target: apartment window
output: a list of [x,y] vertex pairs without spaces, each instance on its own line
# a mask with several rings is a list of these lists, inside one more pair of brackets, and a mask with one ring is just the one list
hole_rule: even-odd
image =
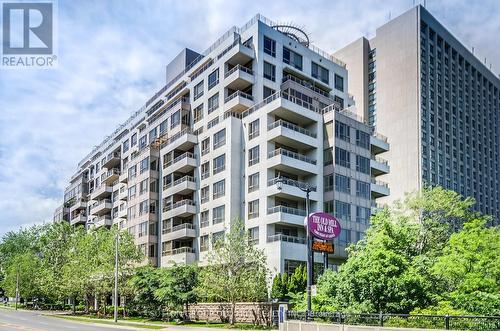
[[172,129],[178,125],[180,124],[180,110],[177,111],[171,115],[170,119],[171,123],[170,128],[171,126],[171,130]]
[[210,74],[208,77],[208,90],[209,90],[213,87],[218,84],[219,80],[219,69],[217,68],[216,70],[211,73]]
[[213,184],[213,199],[216,199],[225,195],[225,179],[222,180],[217,182]]
[[155,127],[154,129],[150,130],[149,135],[149,141],[152,142],[157,138],[157,128]]
[[344,107],[344,99],[335,95],[334,97],[334,101],[339,104],[340,108],[343,109]]
[[269,97],[275,93],[275,90],[272,89],[266,86],[264,86],[263,89],[263,98],[265,99]]
[[210,171],[209,160],[201,165],[201,179],[205,179],[209,177],[210,173]]
[[208,101],[208,112],[209,114],[215,110],[219,107],[219,93],[216,93],[216,94],[209,98]]
[[201,188],[200,193],[200,199],[202,204],[209,201],[209,186],[204,186],[206,187]]
[[137,133],[134,133],[131,137],[131,146],[135,146],[137,143]]
[[203,104],[200,104],[200,105],[193,109],[193,120],[195,124],[203,118]]
[[253,174],[248,177],[248,191],[249,193],[254,191],[258,189],[259,187],[259,174],[258,172]]
[[346,222],[351,220],[351,215],[350,204],[341,201],[335,200],[335,217],[340,219]]
[[123,142],[122,152],[124,153],[129,150],[129,141],[128,139]]
[[207,138],[203,140],[201,145],[202,149],[201,150],[201,154],[202,156],[208,153],[210,149],[210,137],[207,137]]
[[200,214],[200,228],[208,227],[209,225],[209,211],[202,211]]
[[146,147],[147,143],[147,136],[145,135],[143,136],[139,139],[139,149],[142,149]]
[[285,47],[283,47],[283,62],[292,66],[300,70],[302,70],[302,56],[299,54]]
[[324,165],[325,166],[332,165],[333,163],[333,152],[332,148],[327,148],[329,149],[324,149],[323,153]]
[[135,197],[136,193],[136,187],[135,185],[133,186],[128,188],[128,198],[130,201],[130,199]]
[[137,169],[136,165],[133,166],[128,169],[128,179],[131,180],[135,178],[137,174]]
[[196,100],[203,95],[204,91],[203,86],[204,81],[202,80],[201,82],[196,85],[195,86],[193,92],[194,97],[193,95],[194,100]]
[[248,204],[248,219],[250,219],[257,218],[259,215],[259,199],[251,201]]
[[256,146],[248,150],[249,167],[256,164],[259,163],[259,146]]
[[371,212],[370,208],[360,207],[362,206],[357,206],[356,209],[356,222],[368,225],[369,223],[370,216]]
[[329,174],[331,175],[324,176],[324,191],[327,192],[332,191],[333,189],[334,180],[333,179],[333,174]]
[[224,231],[220,231],[212,234],[212,245],[215,246],[219,244],[220,242],[224,240]]
[[345,245],[349,244],[351,241],[351,230],[344,229],[341,233],[339,237],[339,242]]
[[141,159],[140,166],[140,172],[141,174],[148,170],[149,168],[149,157],[147,157],[142,160]]
[[370,184],[362,181],[356,181],[356,195],[359,197],[367,199],[370,199]]
[[200,237],[200,252],[207,251],[209,248],[209,236],[207,235],[205,235]]
[[264,78],[268,79],[274,82],[276,79],[276,67],[272,64],[264,61]]
[[335,137],[345,141],[350,142],[350,129],[349,125],[346,124],[336,120],[335,123]]
[[221,146],[225,145],[226,139],[226,130],[225,128],[221,130],[214,134],[213,139],[213,148],[214,150]]
[[358,130],[356,130],[356,145],[362,147],[366,149],[370,149],[370,136],[368,133]]
[[359,155],[356,155],[356,170],[363,173],[368,174],[370,174],[370,159],[367,158]]
[[350,154],[348,151],[338,147],[335,147],[335,164],[348,168],[350,168]]
[[326,84],[329,84],[329,73],[328,69],[325,68],[314,62],[312,62],[311,71],[311,73],[312,77],[313,77],[320,80]]
[[142,215],[149,212],[149,204],[148,200],[144,200],[139,203],[139,215]]
[[271,55],[272,57],[276,57],[276,41],[272,39],[265,36],[264,37],[264,52],[267,54]]
[[147,221],[139,224],[138,231],[138,236],[139,238],[147,235],[148,231],[148,221]]
[[249,243],[253,245],[260,243],[259,242],[259,227],[255,227],[253,228],[249,228],[248,231]]
[[350,186],[350,179],[349,177],[338,174],[335,174],[335,189],[337,192],[341,192],[345,193],[350,194],[351,187]]
[[214,175],[223,171],[224,169],[225,171],[225,154],[223,154],[219,156],[213,159],[213,174]]
[[149,179],[144,179],[146,180],[141,181],[139,185],[140,189],[139,194],[141,195],[148,191],[149,185]]
[[343,92],[344,90],[344,81],[343,77],[337,74],[335,74],[334,77],[334,83],[335,89],[336,89]]
[[249,124],[249,140],[250,140],[260,135],[260,123],[259,119],[258,119],[250,123]]
[[223,222],[225,217],[225,206],[223,205],[212,209],[213,220],[213,224],[217,224]]

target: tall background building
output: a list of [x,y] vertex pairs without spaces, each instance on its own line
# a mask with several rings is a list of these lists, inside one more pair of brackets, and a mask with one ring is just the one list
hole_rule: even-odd
[[[346,258],[345,246],[362,238],[368,225],[372,207],[376,207],[376,199],[389,195],[389,186],[376,178],[389,172],[389,164],[377,155],[389,150],[388,139],[377,133],[354,112],[352,97],[347,93],[348,77],[345,64],[308,43],[308,35],[293,27],[281,28],[259,14],[241,28],[232,28],[201,54],[185,48],[166,68],[166,85],[81,161],[65,192],[64,203],[56,212],[54,220],[67,220],[72,224],[85,224],[90,227],[108,227],[114,224],[130,232],[138,245],[153,265],[166,266],[176,263],[206,263],[208,252],[236,218],[244,220],[250,241],[266,252],[269,267],[276,272],[292,272],[295,267],[306,260],[305,231],[305,195],[300,188],[308,185],[314,187],[311,197],[311,211],[325,210],[340,218],[343,229],[340,237],[335,239],[335,253],[330,256],[330,265],[335,266]],[[318,254],[315,260],[323,261]]]
[[372,127],[388,136],[392,148],[383,154],[391,166],[391,172],[380,177],[389,184],[391,195],[380,198],[381,202],[387,202],[404,197],[405,193],[420,189],[426,184],[439,185],[476,199],[477,210],[494,216],[496,225],[500,219],[500,79],[479,60],[445,28],[423,6],[418,6],[378,28],[373,39],[361,38],[333,54],[346,63],[349,74],[348,89],[354,96],[359,116],[367,120]]

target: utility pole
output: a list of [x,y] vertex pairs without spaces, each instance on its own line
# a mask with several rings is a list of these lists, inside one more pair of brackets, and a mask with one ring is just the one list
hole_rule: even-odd
[[307,273],[307,286],[306,290],[307,294],[307,313],[306,320],[308,320],[312,310],[311,295],[311,290],[313,279],[313,261],[312,242],[312,238],[310,233],[309,224],[309,213],[310,215],[309,206],[309,195],[311,191],[311,187],[308,185],[302,189],[306,194],[306,221],[307,219],[306,228],[307,254],[307,261],[306,265]]
[[16,280],[16,295],[15,310],[18,310],[19,293],[19,266],[17,267]]
[[118,278],[119,258],[119,232],[117,232],[115,239],[115,275],[114,302],[114,322],[117,323],[118,319]]

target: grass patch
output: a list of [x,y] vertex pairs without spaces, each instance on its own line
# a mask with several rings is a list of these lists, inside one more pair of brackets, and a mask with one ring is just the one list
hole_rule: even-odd
[[165,327],[160,325],[152,325],[137,323],[128,323],[122,320],[118,320],[118,323],[116,323],[110,319],[94,319],[83,317],[72,316],[62,315],[45,315],[48,316],[53,317],[82,322],[89,323],[103,324],[110,325],[115,325],[132,327],[150,329],[161,329]]

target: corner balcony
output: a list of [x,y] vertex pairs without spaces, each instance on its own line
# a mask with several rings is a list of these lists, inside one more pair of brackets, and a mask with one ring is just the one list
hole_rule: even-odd
[[77,199],[73,205],[69,208],[69,213],[71,213],[75,211],[75,210],[82,209],[86,209],[87,205],[87,200],[83,198],[79,198],[81,199]]
[[171,250],[162,252],[162,265],[167,265],[167,264],[171,265],[176,264],[192,264],[196,262],[196,257],[194,249],[190,247],[182,247]]
[[372,155],[370,161],[371,173],[373,176],[377,176],[389,173],[390,169],[389,164],[388,166],[388,161],[378,156],[376,156]]
[[119,179],[121,172],[119,169],[113,168],[109,170],[108,171],[104,180],[105,183],[109,185],[110,185]]
[[227,62],[234,65],[248,62],[254,58],[254,53],[253,49],[245,45],[239,41],[236,41],[230,46],[220,54],[216,57],[219,59],[223,57],[227,57],[226,63]]
[[372,178],[371,181],[371,194],[373,198],[377,198],[387,196],[390,194],[390,191],[387,183]]
[[290,224],[302,226],[304,225],[304,219],[306,215],[306,211],[305,210],[289,207],[278,205],[280,206],[269,207],[267,211],[266,223],[269,224],[279,223],[286,224]]
[[316,148],[318,147],[317,136],[316,134],[306,129],[286,121],[282,120],[278,120],[268,125],[268,140],[276,142],[280,144],[289,146],[297,149]]
[[164,191],[164,195],[166,196],[170,196],[176,194],[185,195],[196,190],[196,180],[194,177],[190,176],[185,176],[183,177],[178,179],[168,184],[164,185],[163,189]]
[[253,100],[253,96],[239,90],[226,97],[224,101],[225,103],[224,108],[226,112],[230,112],[239,113],[244,111],[249,108],[254,104]]
[[118,194],[118,198],[119,200],[126,201],[128,198],[128,191],[125,187],[125,189],[120,189],[119,193]]
[[96,215],[101,215],[109,213],[113,207],[113,205],[110,199],[105,199],[98,202],[98,203],[92,206],[90,210],[91,214]]
[[303,175],[305,171],[310,174],[317,174],[318,170],[316,165],[316,161],[302,154],[297,153],[287,150],[283,148],[279,148],[268,153],[268,168],[273,168],[285,172],[299,175]]
[[164,229],[163,232],[162,237],[162,241],[170,241],[180,239],[191,238],[195,238],[196,236],[196,231],[191,223],[185,223],[170,228]]
[[185,199],[172,204],[167,204],[169,205],[164,206],[163,210],[164,216],[163,218],[184,217],[190,216],[196,214],[197,210],[196,205],[194,201],[189,199]]
[[125,171],[124,171],[120,174],[119,178],[119,182],[122,183],[127,183],[128,181],[128,173]]
[[94,228],[99,228],[104,227],[108,228],[112,226],[113,224],[113,222],[110,216],[106,216],[104,217],[100,217],[94,221]]
[[370,140],[371,150],[374,155],[382,153],[388,151],[390,147],[388,141],[387,137],[375,132],[372,132],[372,136],[370,136]]
[[103,166],[103,167],[110,168],[114,167],[120,164],[121,160],[121,156],[119,152],[113,152],[109,154],[108,154],[106,158],[106,160]]
[[[304,200],[306,196],[306,193],[300,189],[307,187],[308,183],[291,179],[285,178],[280,178],[278,177],[276,178],[269,179],[267,184],[268,188],[268,196],[275,196],[295,200],[299,199]],[[311,186],[310,200],[318,201],[318,194],[315,186]]]
[[105,184],[101,184],[100,186],[93,189],[90,193],[91,200],[95,200],[111,196],[113,190],[112,186]]
[[243,90],[251,86],[254,82],[254,74],[252,70],[242,65],[238,64],[224,74],[225,82],[225,87],[234,90]]
[[168,152],[176,149],[179,150],[185,151],[190,149],[198,143],[198,137],[194,134],[190,128],[186,128],[181,131],[175,134],[169,138],[162,148],[165,148],[166,152]]
[[82,214],[79,214],[70,220],[70,225],[74,226],[75,225],[82,224],[86,224],[87,220],[87,216],[86,216],[81,213]]
[[192,170],[198,166],[198,163],[196,157],[192,152],[186,152],[167,162],[163,164],[164,173],[171,173],[175,172],[186,173]]

